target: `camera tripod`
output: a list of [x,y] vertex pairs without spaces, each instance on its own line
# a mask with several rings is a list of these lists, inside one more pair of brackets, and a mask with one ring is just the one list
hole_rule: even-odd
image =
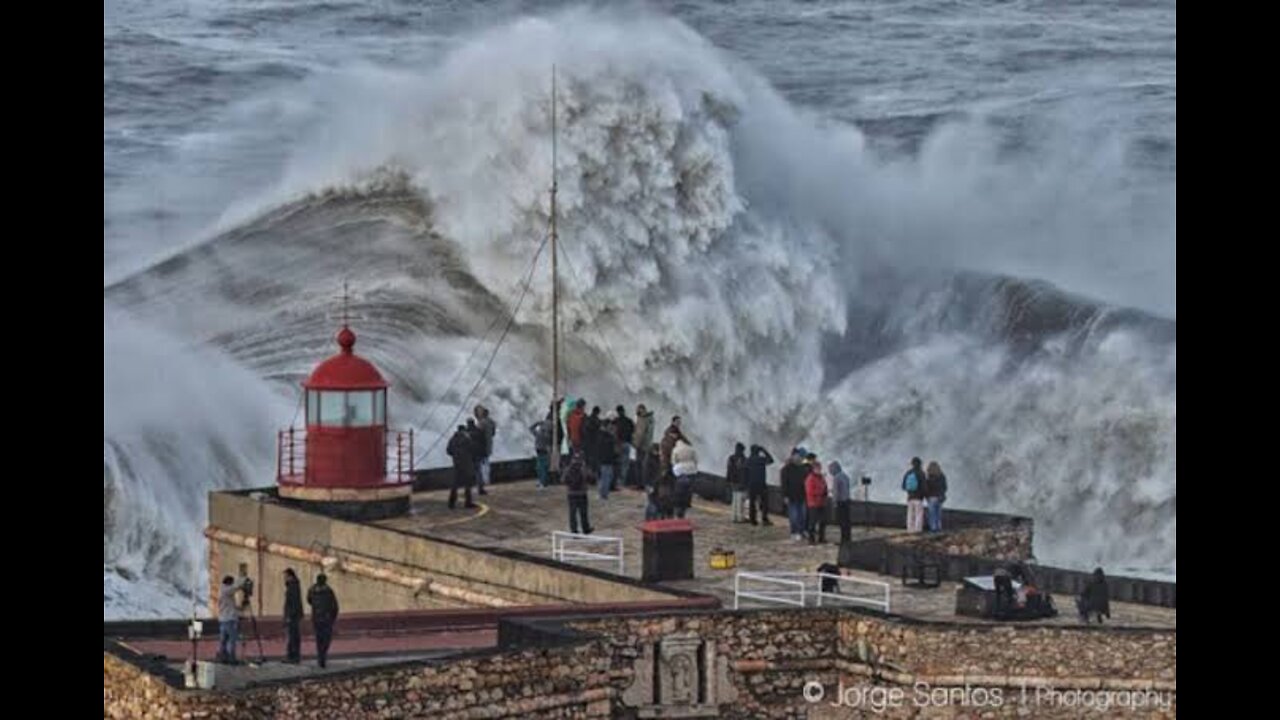
[[[265,662],[265,655],[255,613],[250,602],[244,602],[241,606],[241,611],[247,611],[257,648],[259,652],[256,663],[260,665]],[[243,639],[240,642],[242,649],[245,642]]]

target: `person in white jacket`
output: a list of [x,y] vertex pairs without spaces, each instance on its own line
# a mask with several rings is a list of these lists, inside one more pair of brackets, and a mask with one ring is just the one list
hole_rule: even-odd
[[678,440],[672,452],[672,473],[676,476],[675,493],[675,514],[677,518],[683,518],[691,505],[692,493],[692,484],[698,472],[696,451],[685,440]]
[[218,600],[219,648],[216,658],[217,662],[235,664],[238,641],[239,609],[236,594],[243,589],[248,582],[248,578],[243,576],[237,579],[228,575],[223,578]]

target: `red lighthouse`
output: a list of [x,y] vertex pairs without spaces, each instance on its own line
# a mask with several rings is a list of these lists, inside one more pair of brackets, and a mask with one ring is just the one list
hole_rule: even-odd
[[387,383],[373,364],[354,353],[355,333],[344,324],[336,338],[341,351],[319,364],[305,382],[306,429],[304,435],[293,428],[279,432],[277,473],[280,496],[340,517],[364,519],[386,518],[409,511],[413,465],[413,432],[391,431],[387,424]]

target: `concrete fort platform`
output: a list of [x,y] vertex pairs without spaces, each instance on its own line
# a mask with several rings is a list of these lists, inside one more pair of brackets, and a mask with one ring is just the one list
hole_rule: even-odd
[[[1038,622],[1004,623],[955,616],[957,577],[996,562],[1031,558],[1033,524],[1026,518],[947,510],[947,533],[924,537],[899,530],[903,507],[868,502],[856,515],[853,541],[840,550],[837,527],[828,527],[828,544],[811,545],[790,540],[775,492],[772,527],[732,524],[721,479],[703,475],[689,516],[694,528],[694,579],[652,583],[640,581],[644,496],[624,489],[601,501],[592,487],[589,510],[596,536],[609,537],[597,558],[553,559],[551,534],[568,528],[564,486],[536,490],[529,462],[494,464],[494,483],[473,509],[448,509],[446,472],[422,473],[405,516],[368,522],[335,519],[277,497],[271,490],[210,493],[207,533],[211,586],[223,575],[246,572],[257,584],[253,605],[257,629],[242,621],[241,659],[253,664],[217,667],[214,688],[185,689],[182,672],[193,650],[181,620],[104,623],[104,717],[546,718],[775,717],[1176,717],[1176,592],[1170,587],[1118,578],[1110,624],[1083,626],[1073,616],[1070,596],[1058,596],[1060,617]],[[324,571],[343,605],[327,669],[315,667],[311,628],[304,622],[303,664],[283,664],[281,572],[288,566],[298,573],[305,588]],[[736,573],[807,573],[842,560],[839,595],[793,603],[738,597],[741,607],[734,610]],[[941,575],[938,587],[904,587],[899,572],[909,558],[934,561]],[[876,710],[815,704],[807,694],[816,683],[828,693],[858,691],[842,700],[880,698]],[[218,623],[209,619],[195,651],[201,660],[213,657]],[[736,569],[712,569],[709,555],[718,548],[735,552]],[[1068,570],[1052,582],[1074,583]],[[873,604],[888,590],[888,607]]]

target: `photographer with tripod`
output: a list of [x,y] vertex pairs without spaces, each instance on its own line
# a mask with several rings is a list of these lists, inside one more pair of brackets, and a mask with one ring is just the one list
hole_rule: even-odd
[[[219,596],[218,609],[219,633],[219,649],[215,660],[221,663],[236,664],[236,652],[239,639],[239,616],[241,604],[237,602],[236,594],[248,586],[250,596],[252,591],[252,581],[243,574],[238,580],[229,575],[223,578]],[[246,598],[243,604],[249,603]]]

